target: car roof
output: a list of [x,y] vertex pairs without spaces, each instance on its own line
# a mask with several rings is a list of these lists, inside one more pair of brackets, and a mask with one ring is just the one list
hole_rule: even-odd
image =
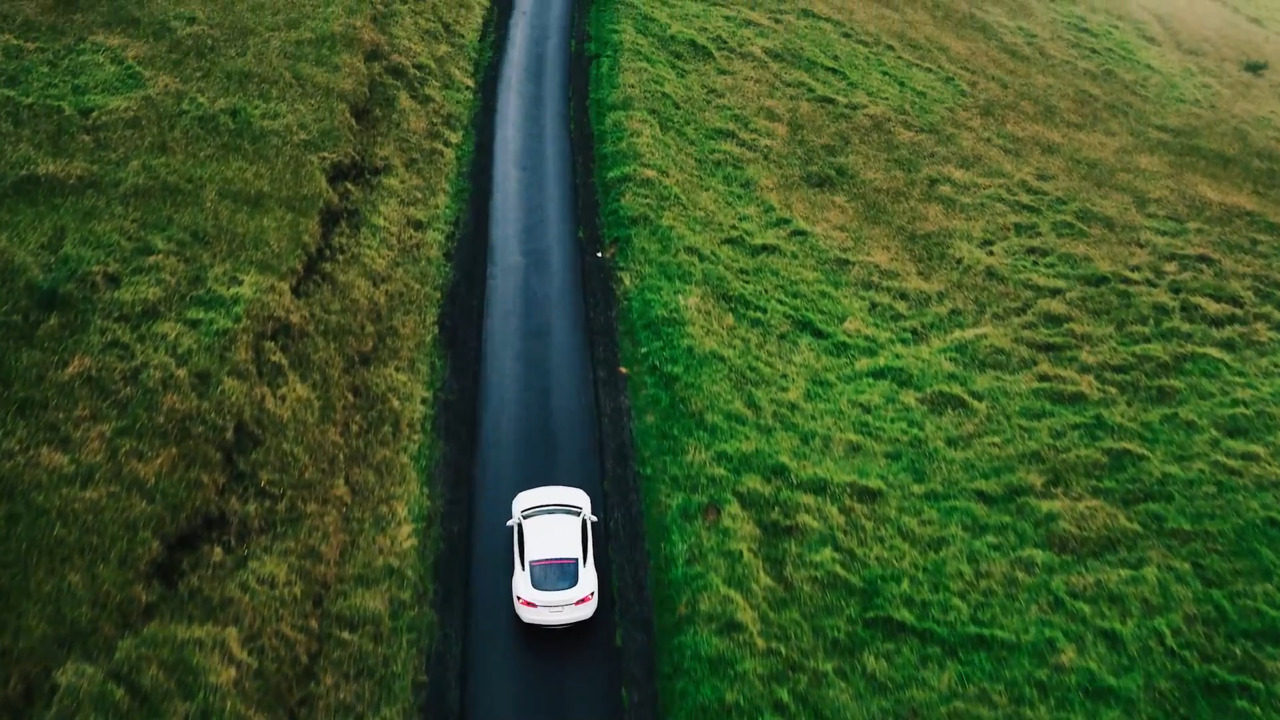
[[591,513],[591,501],[586,492],[579,488],[560,485],[548,485],[525,490],[517,494],[512,502],[512,513],[513,517],[530,508],[542,505],[571,505],[580,507],[587,513]]
[[570,515],[543,515],[523,520],[526,557],[532,560],[555,558],[569,558],[582,559],[581,535],[581,519]]

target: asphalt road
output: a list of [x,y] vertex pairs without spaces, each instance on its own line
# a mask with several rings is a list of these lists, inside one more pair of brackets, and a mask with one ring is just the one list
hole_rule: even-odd
[[601,601],[595,617],[584,625],[560,630],[527,627],[516,618],[511,601],[512,531],[505,527],[513,497],[521,490],[550,483],[581,487],[591,496],[595,515],[604,519],[597,421],[587,333],[576,222],[568,95],[572,0],[514,0],[498,84],[490,208],[490,230],[479,399],[479,428],[473,491],[469,601],[463,680],[463,713],[473,720],[539,719],[602,720],[620,715],[621,703],[612,590],[605,534],[596,524],[597,563],[601,581]]

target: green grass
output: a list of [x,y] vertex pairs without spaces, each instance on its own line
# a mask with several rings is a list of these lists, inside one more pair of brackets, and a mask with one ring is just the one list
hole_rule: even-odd
[[403,717],[412,713],[430,623],[422,545],[429,508],[423,481],[436,319],[483,12],[481,0],[106,2],[94,0],[5,0],[0,9],[0,445],[0,717]]
[[1240,72],[1240,58],[1274,59],[1279,22],[1267,3],[884,0],[764,2],[618,0],[595,5],[593,103],[606,241],[619,269],[624,363],[629,374],[654,567],[660,679],[667,718],[1024,717],[1273,717],[1280,712],[1280,188],[1280,80]]

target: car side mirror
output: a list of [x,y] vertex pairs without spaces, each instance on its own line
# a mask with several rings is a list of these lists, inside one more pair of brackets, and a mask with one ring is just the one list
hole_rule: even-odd
[[595,516],[590,514],[586,517],[592,522],[598,522],[598,518]]
[[515,518],[511,518],[506,522],[506,526],[509,527],[514,527],[517,523],[518,522]]

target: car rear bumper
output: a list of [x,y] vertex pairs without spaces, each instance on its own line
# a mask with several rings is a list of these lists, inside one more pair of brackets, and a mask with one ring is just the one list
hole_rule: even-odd
[[578,606],[571,605],[559,608],[542,607],[534,608],[529,608],[513,602],[517,616],[527,624],[548,627],[561,627],[585,621],[592,617],[598,605],[598,598],[593,597],[591,601]]

